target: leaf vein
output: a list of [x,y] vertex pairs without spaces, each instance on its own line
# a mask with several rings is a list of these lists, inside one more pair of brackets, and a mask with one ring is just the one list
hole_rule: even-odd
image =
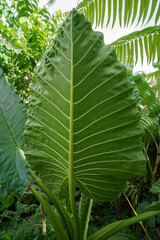
[[70,103],[70,101],[64,97],[61,93],[48,82],[39,74],[36,72],[34,73],[39,77],[49,86],[61,96],[66,102]]
[[70,83],[70,80],[59,70],[50,58],[46,55],[45,56],[56,70],[57,70],[66,81]]
[[114,114],[121,111],[122,110],[123,110],[133,105],[135,105],[135,102],[131,103],[131,104],[124,107],[120,109],[119,109],[116,111],[110,113],[94,121],[82,129],[76,132],[75,131],[75,135],[85,130],[94,124],[105,118]]
[[125,70],[123,69],[116,74],[111,77],[105,81],[103,82],[95,88],[91,90],[91,91],[78,101],[73,104],[75,105],[81,102],[86,98],[93,92],[103,85],[104,84],[106,83],[119,74],[123,71]]
[[[85,159],[91,158],[103,155],[110,153],[108,154],[113,153],[114,153],[126,151],[133,149],[136,149],[138,147],[136,146],[135,146],[131,148],[122,149],[114,151],[107,152],[103,152],[98,154],[91,155],[78,159],[75,161],[76,163]],[[79,167],[81,166],[77,166],[77,168]]]

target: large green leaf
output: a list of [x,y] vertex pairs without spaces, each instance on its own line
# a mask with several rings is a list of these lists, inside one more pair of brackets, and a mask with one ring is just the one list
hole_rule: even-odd
[[126,187],[125,182],[134,176],[142,176],[145,172],[145,159],[141,151],[141,142],[142,131],[139,122],[139,117],[136,108],[136,104],[132,92],[132,85],[128,80],[125,68],[117,60],[114,49],[105,45],[102,33],[93,31],[90,22],[81,14],[73,9],[59,30],[59,34],[55,37],[52,49],[48,50],[45,55],[41,64],[35,71],[35,78],[30,86],[31,93],[29,110],[25,133],[26,143],[26,156],[33,169],[39,172],[43,181],[50,190],[55,193],[65,193],[66,185],[68,181],[76,180],[82,192],[91,198],[98,202],[111,201]]
[[6,81],[2,74],[2,70],[0,68],[0,184],[5,186],[8,191],[20,191],[25,188],[29,181],[28,167],[22,158],[20,151],[24,146],[24,140],[23,135],[26,118],[26,108],[20,97],[16,93],[16,91],[12,85],[6,82]]

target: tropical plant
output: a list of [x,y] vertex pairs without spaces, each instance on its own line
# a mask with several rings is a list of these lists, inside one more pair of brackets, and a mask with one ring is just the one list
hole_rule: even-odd
[[122,62],[128,66],[129,66],[134,63],[136,65],[138,61],[138,59],[142,59],[141,60],[142,65],[145,58],[146,57],[148,64],[155,61],[159,61],[160,55],[160,46],[159,42],[160,36],[160,26],[151,26],[153,27],[148,27],[140,31],[133,32],[128,35],[122,37],[111,43],[111,46],[115,47],[115,48],[119,61]]
[[[154,26],[148,27],[140,31],[137,31],[118,39],[110,44],[115,48],[119,61],[126,65],[137,64],[138,59],[141,58],[142,64],[146,56],[148,63],[155,61],[160,61],[160,42],[159,44],[160,32],[159,22],[160,16],[160,4],[159,0],[142,0],[138,1],[134,0],[96,0],[83,0],[77,2],[78,6],[76,8],[80,11],[91,21],[92,25],[96,27],[101,26],[101,28],[106,28],[109,26],[114,27],[116,22],[121,27],[129,27],[133,25],[145,25],[154,21]],[[48,3],[49,7],[56,2],[51,0]]]
[[[141,125],[144,130],[145,133],[143,137],[143,144],[144,142],[143,150],[146,156],[148,165],[148,185],[150,186],[158,180],[159,176],[159,171],[160,161],[159,157],[160,149],[160,140],[159,142],[160,136],[160,108],[159,87],[159,83],[155,86],[151,86],[146,82],[146,78],[149,78],[154,76],[154,72],[153,74],[149,74],[147,75],[143,74],[141,75],[131,76],[131,78],[136,84],[136,86],[138,90],[137,96],[139,101],[140,106],[139,108],[141,115]],[[157,199],[160,200],[160,196],[158,192],[157,195]],[[142,201],[139,206],[144,206]],[[155,73],[155,78],[156,78],[158,70]],[[148,201],[144,201],[145,205],[146,205]],[[155,202],[153,206],[157,206]],[[147,209],[151,209],[153,208],[149,208]]]
[[[133,86],[128,80],[125,68],[117,60],[114,49],[104,44],[103,35],[92,30],[90,22],[81,14],[75,10],[72,10],[63,24],[54,40],[52,48],[45,53],[42,63],[36,68],[34,78],[30,86],[31,93],[29,106],[28,117],[25,128],[25,161],[20,149],[24,149],[23,133],[25,117],[25,109],[24,105],[16,94],[13,86],[6,82],[1,72],[0,99],[1,144],[0,149],[0,182],[8,191],[22,191],[29,181],[28,169],[34,180],[44,192],[60,214],[61,221],[57,216],[54,210],[44,198],[42,194],[35,189],[32,182],[28,187],[42,205],[52,224],[59,239],[86,239],[89,217],[93,201],[100,203],[113,200],[122,191],[126,188],[126,181],[132,177],[144,175],[146,162],[141,150],[141,142],[142,132],[139,122],[140,118],[136,109],[136,102],[132,94]],[[106,239],[125,227],[153,216],[160,214],[160,211],[153,210],[132,218],[111,223],[87,238],[91,240]],[[68,198],[73,216],[73,220],[58,198]],[[77,185],[81,192],[81,198],[78,214],[75,198],[75,189]],[[37,172],[37,176],[33,171]]]
[[151,73],[146,75],[145,78],[145,80],[151,84],[154,88],[156,90],[158,90],[158,92],[156,91],[158,94],[157,96],[159,96],[159,87],[160,73],[160,69],[157,70]]
[[[120,27],[125,26],[130,26],[134,23],[139,24],[139,23],[143,25],[153,20],[153,18],[155,22],[155,26],[158,22],[160,17],[160,4],[159,0],[146,0],[148,1],[142,0],[138,1],[134,0],[112,0],[78,0],[77,3],[78,4],[77,9],[83,13],[91,22],[93,25],[93,22],[96,26],[107,27],[110,23],[113,28],[117,19],[119,19],[118,20]],[[54,4],[56,0],[51,0],[46,5],[50,6]],[[155,14],[156,16],[153,15]]]
[[[92,0],[84,0],[79,3],[79,4],[77,8],[78,9],[85,15],[86,15],[89,20],[97,26],[107,26],[110,22],[113,28],[114,26],[117,18],[119,23],[120,27],[125,26],[130,26],[134,23],[139,24],[145,24],[149,22],[154,18],[154,14],[156,14],[155,21],[155,26],[158,22],[160,17],[160,4],[159,0],[143,0],[139,1],[133,0],[130,1],[126,0]],[[140,11],[137,10],[139,9]]]

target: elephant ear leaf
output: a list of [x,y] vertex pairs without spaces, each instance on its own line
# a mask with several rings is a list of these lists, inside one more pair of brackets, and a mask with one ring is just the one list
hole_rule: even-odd
[[127,77],[125,67],[118,62],[114,49],[104,44],[103,34],[92,30],[90,22],[81,14],[77,10],[72,10],[59,30],[59,34],[54,38],[53,47],[47,51],[43,58],[43,62],[38,67],[35,71],[35,77],[30,87],[31,92],[29,113],[25,131],[26,145],[26,156],[32,167],[39,172],[43,181],[52,192],[59,194],[66,191],[68,182],[74,179],[84,194],[98,202],[111,201],[124,189],[128,180],[133,177],[145,174],[145,166],[146,162],[141,150],[141,144],[142,130],[139,123],[140,118],[136,109],[136,103],[132,94],[133,88]]
[[26,117],[26,108],[20,97],[16,93],[16,91],[12,85],[6,82],[6,80],[3,75],[0,68],[0,184],[4,186],[7,191],[15,192],[22,191],[29,181],[29,177],[28,168],[24,161],[20,151],[24,146],[24,141],[23,134],[25,125]]

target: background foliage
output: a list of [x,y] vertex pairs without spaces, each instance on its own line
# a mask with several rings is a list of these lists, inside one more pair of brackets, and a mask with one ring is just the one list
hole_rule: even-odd
[[0,0],[0,62],[0,66],[3,70],[8,81],[13,84],[23,98],[27,99],[29,93],[28,86],[31,80],[35,66],[38,64],[44,53],[52,44],[52,40],[54,35],[57,31],[58,26],[62,22],[65,17],[67,13],[63,14],[59,11],[52,16],[45,6],[42,8],[38,8],[38,1],[34,0],[24,1],[17,1],[19,0],[12,1]]

